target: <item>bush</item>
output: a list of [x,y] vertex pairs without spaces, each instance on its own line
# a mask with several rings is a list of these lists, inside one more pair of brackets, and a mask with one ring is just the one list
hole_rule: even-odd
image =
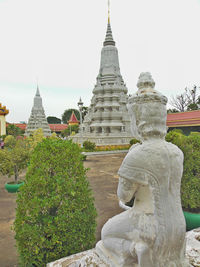
[[184,167],[181,188],[181,195],[182,205],[185,210],[194,211],[200,211],[200,134],[190,134],[188,137],[176,131],[170,131],[166,136],[166,141],[171,142],[179,147],[183,151],[184,155]]
[[6,147],[12,148],[13,147],[16,145],[16,138],[12,135],[7,135],[4,140],[5,146]]
[[142,143],[140,141],[135,138],[134,138],[130,140],[130,145],[131,145],[138,143]]
[[17,200],[16,219],[14,223],[15,236],[19,255],[20,253],[21,266],[30,266],[28,265],[43,267],[47,263],[72,254],[92,248],[95,242],[96,212],[94,205],[94,200],[86,176],[87,169],[84,168],[79,147],[70,141],[65,141],[58,139],[52,139],[48,138],[39,143],[33,152],[28,169],[24,186],[18,195]]
[[84,149],[90,151],[94,151],[96,146],[95,143],[92,142],[87,140],[88,141],[84,141],[83,144]]
[[16,184],[19,177],[19,174],[26,168],[30,157],[30,150],[27,141],[23,139],[19,139],[17,140],[12,136],[7,136],[5,139],[5,148],[0,150],[0,174],[5,175],[9,177],[13,175],[15,176],[15,182]]

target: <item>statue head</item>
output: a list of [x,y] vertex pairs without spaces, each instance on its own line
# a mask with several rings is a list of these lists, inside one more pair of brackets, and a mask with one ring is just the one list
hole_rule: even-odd
[[127,105],[129,113],[131,120],[131,127],[132,133],[134,137],[140,140],[146,140],[152,138],[159,138],[164,139],[167,130],[166,125],[166,121],[167,113],[166,108],[167,98],[163,95],[154,89],[155,83],[151,76],[150,72],[140,73],[139,79],[137,84],[138,90],[134,95],[130,97]]

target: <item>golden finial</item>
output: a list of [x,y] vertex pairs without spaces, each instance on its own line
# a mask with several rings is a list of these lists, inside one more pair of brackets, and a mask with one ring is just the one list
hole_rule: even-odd
[[108,23],[110,23],[110,0],[108,0]]

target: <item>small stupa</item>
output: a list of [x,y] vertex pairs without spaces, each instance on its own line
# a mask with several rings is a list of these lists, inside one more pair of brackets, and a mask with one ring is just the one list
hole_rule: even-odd
[[28,136],[38,129],[41,128],[43,131],[44,136],[51,136],[51,131],[50,129],[46,118],[44,109],[42,103],[42,99],[40,95],[39,89],[38,85],[37,87],[36,94],[34,98],[34,102],[29,120],[27,126],[25,133],[26,136]]
[[6,106],[2,106],[1,102],[0,105],[0,135],[6,135],[6,121],[5,117],[9,112],[10,111],[6,109]]
[[110,10],[108,7],[108,20],[106,36],[101,53],[101,60],[99,73],[96,80],[96,84],[93,90],[93,95],[90,106],[88,110],[88,114],[85,116],[83,124],[80,127],[80,133],[74,136],[73,141],[78,142],[88,140],[96,143],[96,145],[105,144],[127,144],[132,137],[130,129],[130,119],[126,105],[128,100],[127,88],[121,75],[118,56],[118,51],[115,45],[115,42],[112,35],[110,20]]

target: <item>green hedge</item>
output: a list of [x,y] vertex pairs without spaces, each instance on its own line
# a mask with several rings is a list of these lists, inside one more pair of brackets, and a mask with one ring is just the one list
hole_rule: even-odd
[[87,140],[88,141],[84,141],[83,144],[83,148],[87,151],[95,151],[95,147],[96,147],[95,143],[92,142]]
[[183,151],[184,155],[184,167],[181,188],[181,193],[182,205],[185,210],[194,211],[200,211],[200,133],[192,133],[188,136],[183,135],[180,131],[174,130],[169,132],[166,136],[166,141],[171,142],[179,147]]
[[17,201],[16,219],[14,223],[15,236],[18,250],[21,262],[21,266],[33,266],[44,267],[47,263],[72,254],[92,248],[95,242],[96,216],[96,211],[94,205],[94,201],[90,187],[86,177],[86,170],[83,165],[82,158],[79,147],[70,141],[65,141],[54,139],[46,139],[38,144],[33,153],[31,158],[26,177],[25,184],[18,194]]

